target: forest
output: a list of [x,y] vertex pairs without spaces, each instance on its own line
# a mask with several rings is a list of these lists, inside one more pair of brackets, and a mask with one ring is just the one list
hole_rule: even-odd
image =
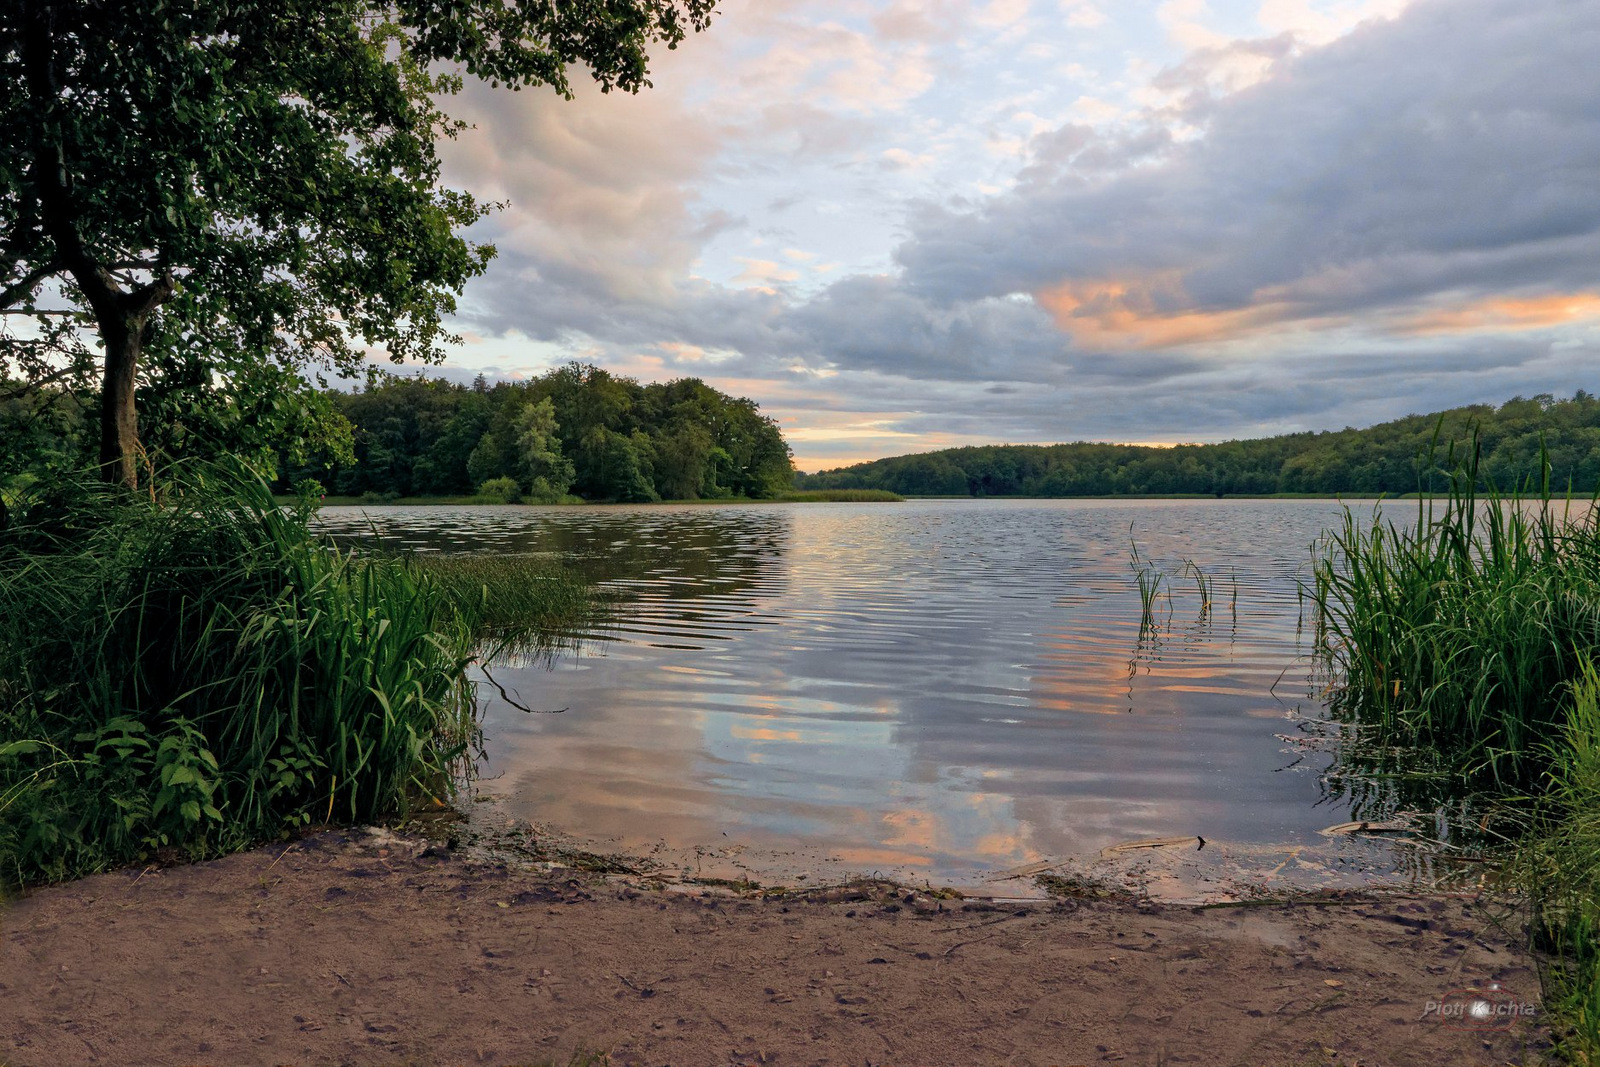
[[[385,375],[358,391],[328,389],[180,403],[160,387],[142,390],[141,435],[149,456],[158,463],[182,456],[240,456],[270,476],[280,493],[300,489],[377,501],[420,496],[473,497],[503,502],[646,501],[771,497],[789,488],[793,473],[790,451],[776,424],[752,400],[730,397],[694,378],[647,384],[574,362],[527,381],[490,383],[480,376],[470,387],[431,377]],[[93,449],[93,400],[86,405],[65,390],[45,390],[0,397],[0,440],[7,457],[0,465],[0,484],[49,466],[72,467]],[[290,404],[300,432],[266,437],[259,428],[270,421],[272,404]]]
[[339,495],[416,496],[480,496],[532,502],[557,502],[570,498],[626,502],[770,497],[789,488],[793,473],[790,452],[774,420],[762,415],[755,401],[728,396],[693,378],[644,385],[594,366],[572,363],[525,382],[487,382],[481,375],[470,387],[423,377],[390,377],[359,392],[328,392],[334,410],[351,423],[354,455],[346,462],[331,452],[310,455],[300,464],[281,463],[282,479],[292,485],[309,476]]
[[1478,469],[1484,482],[1506,490],[1540,480],[1542,455],[1553,487],[1588,494],[1600,487],[1600,400],[1581,389],[1568,400],[1545,394],[1514,398],[1499,406],[1475,405],[1407,417],[1366,428],[1167,447],[1082,442],[1065,444],[973,446],[890,458],[796,477],[799,489],[879,489],[920,496],[1036,496],[1296,494],[1396,494],[1443,488],[1452,444],[1459,450],[1476,435],[1481,452]]

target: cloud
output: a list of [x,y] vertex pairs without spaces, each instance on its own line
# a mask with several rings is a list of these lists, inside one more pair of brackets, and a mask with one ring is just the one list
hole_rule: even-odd
[[914,42],[888,49],[866,34],[836,21],[818,24],[792,26],[766,50],[761,63],[747,67],[739,77],[740,88],[747,93],[782,99],[807,99],[836,111],[865,114],[898,111],[933,84],[933,72],[924,46]]
[[[1176,63],[1121,82],[1080,73],[1060,86],[995,68],[987,95],[970,103],[969,7],[935,0],[905,0],[853,17],[851,4],[773,2],[730,12],[725,42],[696,39],[662,65],[655,90],[632,99],[585,94],[573,102],[470,90],[457,109],[481,126],[449,155],[450,173],[514,204],[484,232],[500,242],[503,258],[470,290],[462,324],[485,338],[472,359],[513,370],[569,354],[664,377],[690,373],[755,396],[785,421],[807,463],[986,440],[1191,440],[1368,422],[1453,403],[1588,386],[1600,347],[1600,195],[1600,84],[1587,72],[1600,47],[1600,0],[1303,0],[1261,3],[1256,19],[1269,36],[1230,41],[1219,15],[1195,0],[1163,3],[1165,28],[1188,49]],[[1060,26],[1093,5],[1032,3],[992,9],[996,24]],[[899,242],[874,265],[843,254],[866,219]]]
[[885,125],[873,117],[856,114],[841,114],[804,101],[786,101],[765,106],[738,124],[728,123],[728,133],[737,133],[742,153],[763,162],[772,154],[783,154],[795,159],[813,160],[826,157],[847,156],[870,149],[884,135]]
[[989,0],[975,12],[975,20],[981,25],[992,28],[1012,27],[1022,22],[1028,16],[1032,0]]
[[1053,315],[1058,326],[1084,349],[1157,348],[1236,336],[1256,325],[1271,321],[1275,308],[1270,305],[1208,311],[1187,308],[1178,271],[1165,271],[1147,277],[1065,282],[1039,292],[1037,299]]
[[896,147],[884,150],[881,154],[882,165],[890,169],[903,170],[913,170],[925,168],[933,162],[934,156],[927,154],[914,154],[902,148]]
[[1205,26],[1203,20],[1212,15],[1206,0],[1166,0],[1156,9],[1157,18],[1174,41],[1185,49],[1212,48],[1223,45],[1228,41],[1225,36]]
[[1067,26],[1077,29],[1092,29],[1103,25],[1109,20],[1103,10],[1090,0],[1060,0],[1059,8],[1066,17]]
[[475,125],[443,150],[446,181],[469,186],[486,199],[509,201],[509,208],[492,216],[484,231],[503,251],[536,254],[555,276],[587,278],[589,284],[620,298],[661,301],[671,297],[675,280],[685,274],[699,249],[715,232],[739,222],[725,212],[695,212],[696,186],[718,146],[717,128],[685,107],[681,95],[666,87],[636,96],[581,87],[575,100],[567,101],[547,92],[507,93],[474,83],[448,104],[452,114]]
[[1061,314],[1066,303],[1103,308],[1091,321],[1114,331],[1119,305],[1133,344],[1152,317],[1239,315],[1240,325],[1356,316],[1446,292],[1491,295],[1507,287],[1546,286],[1561,293],[1584,287],[1600,257],[1600,200],[1589,187],[1600,168],[1600,82],[1584,74],[1600,41],[1600,2],[1530,4],[1505,0],[1418,2],[1392,22],[1370,23],[1327,47],[1278,57],[1264,80],[1206,105],[1203,136],[1183,142],[1135,128],[1103,136],[1074,125],[1036,139],[1034,160],[1014,191],[975,208],[926,207],[896,255],[910,288],[940,303],[1022,292],[1041,294]]
[[790,267],[786,267],[773,260],[754,259],[746,257],[738,257],[745,267],[734,279],[735,283],[767,288],[770,292],[772,286],[795,281],[801,277],[800,272]]
[[873,16],[872,25],[877,39],[888,43],[906,42],[929,43],[945,41],[960,35],[968,6],[958,0],[895,0],[888,7]]
[[1577,322],[1600,322],[1600,292],[1555,293],[1531,298],[1501,297],[1482,298],[1424,312],[1396,323],[1391,329],[1403,333],[1426,334],[1540,330]]
[[1347,32],[1351,25],[1364,21],[1396,17],[1411,0],[1358,0],[1351,2],[1318,5],[1310,0],[1262,0],[1257,15],[1258,22],[1272,33],[1288,33],[1307,44],[1324,44]]
[[806,303],[787,310],[781,320],[783,333],[804,343],[808,351],[832,365],[890,373],[913,379],[927,378],[950,381],[979,381],[1010,377],[1017,368],[1046,368],[1065,353],[1066,345],[1045,314],[1030,300],[991,298],[942,306],[930,305],[886,276],[855,276],[840,280]]
[[1288,32],[1269,38],[1237,40],[1197,49],[1176,65],[1160,72],[1145,88],[1135,94],[1157,116],[1171,122],[1194,127],[1210,118],[1213,108],[1220,100],[1250,87],[1268,77],[1278,63],[1297,52],[1296,38]]

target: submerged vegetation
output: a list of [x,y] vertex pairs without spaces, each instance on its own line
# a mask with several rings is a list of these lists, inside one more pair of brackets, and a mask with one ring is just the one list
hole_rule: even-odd
[[1450,472],[1447,497],[1418,503],[1414,524],[1347,517],[1322,545],[1310,594],[1316,609],[1318,646],[1333,676],[1333,712],[1353,730],[1340,757],[1347,770],[1383,782],[1395,798],[1470,801],[1479,810],[1478,829],[1499,809],[1515,855],[1509,871],[1533,903],[1535,941],[1548,951],[1546,1005],[1567,1027],[1561,1050],[1573,1063],[1600,1064],[1600,674],[1600,516],[1592,504],[1553,497],[1547,475],[1526,495],[1481,491],[1480,452]]
[[1512,399],[1499,407],[1476,405],[1428,415],[1414,415],[1368,428],[1169,447],[1092,443],[974,446],[883,459],[795,478],[796,489],[882,489],[913,496],[1039,496],[1294,494],[1405,494],[1421,488],[1443,490],[1446,480],[1417,460],[1441,426],[1447,439],[1477,434],[1483,447],[1482,478],[1507,486],[1544,477],[1543,462],[1553,483],[1587,493],[1600,487],[1600,399],[1580,391],[1567,401],[1546,395]]
[[474,625],[479,637],[488,641],[491,652],[508,649],[518,651],[541,650],[559,641],[563,635],[585,630],[596,610],[595,592],[570,571],[533,555],[472,553],[414,556],[410,565]]
[[342,552],[318,540],[307,526],[308,509],[280,509],[265,484],[231,469],[180,473],[160,501],[87,478],[13,497],[0,539],[0,884],[55,881],[147,858],[198,858],[236,849],[315,822],[374,820],[448,798],[463,772],[476,730],[469,668],[490,644],[535,645],[589,609],[584,585],[550,568],[497,559],[492,566]]

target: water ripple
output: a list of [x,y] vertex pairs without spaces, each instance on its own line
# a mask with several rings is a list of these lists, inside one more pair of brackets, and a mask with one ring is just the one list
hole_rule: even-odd
[[[493,792],[501,810],[634,851],[656,844],[704,855],[731,847],[806,851],[851,866],[961,882],[1002,867],[1088,854],[1132,838],[1201,834],[1234,857],[1267,856],[1285,878],[1362,877],[1388,868],[1381,852],[1337,853],[1316,831],[1344,817],[1318,788],[1319,758],[1295,761],[1280,737],[1299,716],[1320,714],[1304,655],[1300,593],[1311,543],[1339,514],[1330,501],[930,501],[891,505],[753,505],[603,508],[386,508],[371,514],[384,538],[431,551],[498,551],[560,556],[622,599],[615,621],[552,671],[513,667],[495,676],[564,716],[523,716],[495,698],[484,701]],[[1132,545],[1163,576],[1152,628],[1142,628]],[[336,536],[362,538],[369,520],[354,509],[328,509],[322,521]],[[1185,561],[1199,565],[1212,585],[1207,606]]]

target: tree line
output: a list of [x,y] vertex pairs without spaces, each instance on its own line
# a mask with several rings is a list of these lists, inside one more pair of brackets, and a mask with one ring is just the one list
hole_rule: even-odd
[[502,499],[553,502],[568,498],[638,502],[671,499],[763,498],[789,489],[793,474],[790,450],[774,420],[762,415],[755,401],[729,396],[694,378],[647,384],[589,365],[572,363],[525,382],[488,382],[481,376],[469,387],[426,377],[387,378],[358,392],[325,392],[335,413],[350,423],[353,448],[325,447],[293,463],[287,455],[279,465],[284,485],[311,478],[340,495],[414,496],[479,494]]
[[924,496],[1089,496],[1137,494],[1397,494],[1444,487],[1451,444],[1460,452],[1476,436],[1482,480],[1505,490],[1541,479],[1545,463],[1553,487],[1589,494],[1600,488],[1600,400],[1581,389],[1568,400],[1542,394],[1530,398],[1516,397],[1499,406],[1472,405],[1426,415],[1412,415],[1365,429],[1299,433],[1257,439],[1160,447],[1081,442],[1068,444],[974,446],[883,459],[796,478],[797,489],[870,488]]

